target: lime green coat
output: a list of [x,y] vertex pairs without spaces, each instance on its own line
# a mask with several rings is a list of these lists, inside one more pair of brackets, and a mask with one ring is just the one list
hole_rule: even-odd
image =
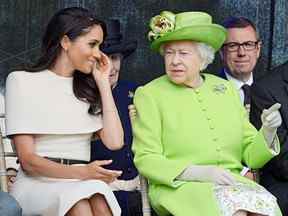
[[205,80],[202,86],[196,89],[173,84],[166,75],[159,78],[138,89],[134,98],[137,112],[137,116],[133,123],[134,139],[132,148],[135,154],[134,162],[140,173],[149,180],[149,197],[154,208],[161,216],[170,213],[177,216],[215,216],[220,215],[213,191],[213,184],[209,183],[176,181],[175,179],[189,164],[206,165],[216,165],[232,171],[238,180],[250,184],[256,184],[241,176],[239,172],[243,169],[242,161],[252,168],[260,168],[273,157],[265,142],[262,132],[258,132],[249,122],[245,110],[240,102],[238,94],[230,82],[208,74],[204,74]]

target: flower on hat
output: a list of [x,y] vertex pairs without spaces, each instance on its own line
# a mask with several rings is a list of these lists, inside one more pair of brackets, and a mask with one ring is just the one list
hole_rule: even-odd
[[174,30],[175,26],[175,14],[169,11],[163,11],[159,14],[161,15],[157,15],[151,18],[149,25],[151,29],[148,34],[148,39],[151,41],[156,39],[160,37],[169,32],[171,32]]
[[212,22],[212,17],[208,13],[196,11],[180,12],[182,13],[175,14],[169,11],[163,11],[158,15],[154,17],[150,20],[150,26],[151,30],[148,34],[148,38],[151,43],[151,49],[161,53],[161,45],[173,41],[179,41],[188,40],[202,43],[206,44],[210,46],[214,49],[214,52],[220,49],[226,38],[227,30],[222,26]]

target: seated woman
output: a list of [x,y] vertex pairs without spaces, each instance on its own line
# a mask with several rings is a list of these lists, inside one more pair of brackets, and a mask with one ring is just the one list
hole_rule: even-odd
[[244,162],[252,168],[257,168],[261,167],[274,156],[279,153],[279,142],[276,134],[277,128],[281,123],[281,117],[279,113],[280,104],[276,104],[262,113],[262,127],[259,132],[249,123],[245,110],[240,102],[238,94],[230,82],[209,74],[201,73],[214,58],[214,53],[222,46],[226,36],[226,30],[221,26],[212,23],[211,16],[203,12],[187,12],[176,14],[164,10],[160,15],[153,17],[150,22],[151,30],[148,35],[151,41],[151,48],[164,56],[166,74],[137,89],[134,99],[137,114],[133,122],[134,139],[132,148],[135,153],[134,161],[140,173],[149,180],[149,196],[152,205],[159,215],[166,215],[185,216],[189,215],[214,216],[259,215],[273,216],[281,215],[275,197],[258,184],[240,175]]
[[109,74],[112,66],[108,57],[98,49],[105,36],[105,25],[86,9],[76,7],[63,9],[56,13],[49,22],[42,43],[42,53],[37,63],[30,67],[25,67],[23,71],[17,71],[9,74],[6,84],[6,118],[7,134],[13,139],[21,166],[11,190],[11,194],[15,197],[23,209],[23,215],[83,215],[87,216],[98,215],[120,215],[121,211],[116,199],[108,184],[121,175],[122,171],[104,169],[102,166],[110,164],[112,160],[95,161],[90,164],[90,141],[93,133],[97,134],[108,148],[115,151],[123,146],[123,131],[116,107],[113,100],[109,79]]

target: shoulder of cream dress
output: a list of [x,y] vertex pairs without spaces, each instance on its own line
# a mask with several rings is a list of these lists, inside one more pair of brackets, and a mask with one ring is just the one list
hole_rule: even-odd
[[10,73],[6,82],[5,106],[6,114],[6,125],[7,135],[19,134],[23,133],[32,134],[62,134],[87,133],[94,132],[102,128],[102,116],[93,116],[88,113],[89,104],[79,100],[75,96],[72,89],[73,77],[62,77],[48,70],[43,71],[34,73],[22,71],[18,71]]

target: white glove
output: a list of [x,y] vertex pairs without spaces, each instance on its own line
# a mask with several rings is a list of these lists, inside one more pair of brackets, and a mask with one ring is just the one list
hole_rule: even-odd
[[277,103],[273,105],[268,109],[264,109],[261,115],[262,127],[263,134],[267,143],[269,143],[268,144],[270,148],[272,144],[273,146],[273,142],[276,135],[277,129],[281,124],[282,123],[282,119],[279,110],[281,106],[281,104]]
[[190,181],[209,182],[222,185],[232,185],[236,184],[235,178],[231,175],[230,171],[214,166],[204,165],[190,165],[176,178],[177,180]]
[[133,179],[129,180],[119,180],[117,179],[109,184],[109,185],[113,191],[117,191],[121,190],[126,191],[130,191],[139,190],[140,188],[140,181],[139,176],[137,176]]

